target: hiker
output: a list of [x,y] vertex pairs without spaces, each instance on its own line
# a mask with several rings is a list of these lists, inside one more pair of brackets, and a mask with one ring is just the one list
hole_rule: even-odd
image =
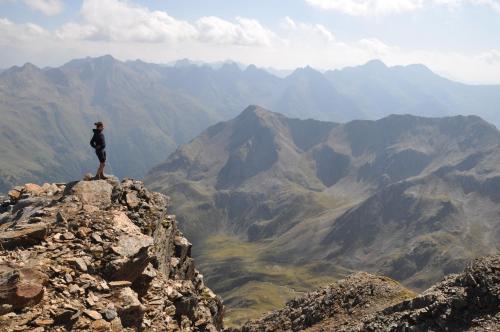
[[104,126],[102,122],[97,122],[93,125],[95,125],[97,129],[93,129],[93,136],[89,144],[94,148],[100,163],[96,173],[95,180],[103,179],[108,179],[104,174],[104,170],[106,159],[106,155],[105,146],[106,148],[104,133],[103,135]]

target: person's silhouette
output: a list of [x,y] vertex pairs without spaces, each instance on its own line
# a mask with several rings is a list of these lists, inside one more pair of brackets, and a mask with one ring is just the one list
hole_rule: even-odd
[[108,178],[104,175],[104,171],[106,159],[106,155],[105,146],[106,148],[105,138],[103,132],[104,128],[104,124],[101,122],[95,122],[96,129],[93,129],[93,135],[90,144],[95,150],[95,151],[100,163],[96,173],[95,179],[106,179]]

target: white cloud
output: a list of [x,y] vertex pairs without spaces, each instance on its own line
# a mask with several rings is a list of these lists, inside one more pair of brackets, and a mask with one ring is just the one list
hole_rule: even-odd
[[13,42],[32,42],[37,40],[40,38],[45,38],[50,36],[49,32],[41,27],[35,24],[31,23],[21,24],[17,24],[5,18],[0,18],[0,46],[2,42],[6,43]]
[[[422,63],[439,73],[448,73],[458,80],[471,82],[500,83],[500,49],[480,51],[475,54],[464,54],[403,48],[388,44],[379,38],[368,35],[358,40],[342,40],[323,25],[298,21],[286,16],[277,29],[273,30],[254,19],[238,17],[230,21],[217,17],[203,17],[191,22],[178,19],[163,11],[153,11],[128,1],[108,0],[84,0],[78,21],[72,21],[52,30],[47,30],[33,23],[17,24],[5,18],[0,18],[0,68],[31,61],[41,65],[58,65],[73,58],[111,54],[120,59],[141,59],[152,62],[163,63],[181,58],[205,61],[217,61],[231,59],[248,64],[252,63],[263,67],[292,68],[310,65],[317,68],[328,69],[356,65],[378,58],[390,65],[417,63]],[[450,3],[455,0],[438,0]]]
[[127,2],[115,0],[84,0],[81,11],[82,23],[76,23],[72,22],[66,24],[56,31],[58,36],[65,39],[78,39],[101,40],[120,42],[170,42],[193,37],[197,33],[194,27],[190,24],[184,21],[175,19],[163,11],[151,11],[147,8]]
[[477,58],[478,60],[483,61],[488,64],[493,65],[500,64],[500,50],[491,50],[478,55]]
[[383,15],[411,11],[421,8],[424,0],[305,0],[310,5],[325,10],[333,10],[356,16],[362,16]]
[[287,38],[301,38],[305,42],[309,43],[318,41],[322,43],[329,43],[335,41],[335,36],[329,29],[324,26],[320,24],[309,24],[301,22],[295,22],[291,17],[286,17],[283,21],[281,25],[285,32],[286,32]]
[[63,5],[62,1],[58,0],[23,0],[23,1],[26,5],[32,9],[39,11],[46,15],[50,16],[58,14],[63,11]]
[[319,9],[337,11],[346,14],[356,16],[377,16],[416,11],[425,7],[434,5],[443,6],[454,8],[468,4],[487,7],[495,11],[500,13],[500,2],[497,0],[305,0],[309,5]]
[[198,39],[203,42],[222,44],[247,45],[262,45],[267,46],[271,45],[272,41],[275,37],[271,31],[265,28],[256,20],[238,17],[235,24],[213,16],[208,17],[202,17],[195,23],[198,30]]
[[[483,5],[489,7],[493,10],[499,13],[500,13],[500,2],[497,0],[468,0],[468,1],[474,4],[479,5]],[[467,1],[467,0],[463,0],[463,1]]]
[[200,18],[194,24],[174,18],[164,11],[152,11],[145,7],[139,6],[130,2],[115,0],[84,0],[81,11],[81,21],[68,23],[56,30],[56,35],[62,39],[86,40],[120,42],[165,43],[173,43],[185,41],[197,41],[216,44],[247,45],[270,45],[275,37],[271,31],[265,28],[256,20],[238,17],[234,23],[213,16]]

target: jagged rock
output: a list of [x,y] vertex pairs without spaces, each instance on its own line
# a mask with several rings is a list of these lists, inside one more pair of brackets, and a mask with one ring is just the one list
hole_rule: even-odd
[[103,331],[101,332],[109,331],[111,327],[111,324],[106,321],[102,319],[98,319],[100,320],[95,320],[91,325],[91,330],[95,332],[98,332]]
[[117,314],[116,310],[108,308],[103,312],[103,314],[104,318],[108,321],[111,321],[116,318],[118,314]]
[[[9,199],[1,203],[0,218],[7,221],[0,225],[0,239],[9,246],[0,252],[0,266],[16,266],[19,271],[33,265],[47,273],[43,282],[31,282],[25,288],[16,286],[23,275],[13,274],[4,278],[10,287],[0,287],[0,330],[29,331],[41,328],[47,331],[132,331],[137,329],[156,331],[180,331],[183,325],[187,331],[222,331],[223,306],[220,298],[216,296],[200,281],[190,252],[191,245],[178,229],[173,215],[165,217],[167,198],[160,194],[150,192],[138,181],[126,180],[121,183],[106,181],[84,181],[67,184],[44,184],[41,191],[34,187],[30,190],[20,186],[21,199],[16,201]],[[138,199],[137,205],[131,205],[126,196]],[[24,309],[7,318],[19,307],[23,303]],[[44,231],[30,233],[42,225]],[[175,268],[170,264],[175,257]]]
[[19,309],[37,304],[42,299],[44,292],[44,285],[47,283],[48,277],[37,268],[23,267],[16,268],[8,265],[5,262],[0,265],[0,304],[7,304],[9,309]]
[[0,234],[0,244],[3,248],[8,249],[12,249],[20,246],[24,247],[33,245],[39,243],[44,240],[48,232],[48,228],[46,224],[42,223],[35,224],[25,224],[11,227],[4,230]]
[[136,192],[130,192],[126,194],[126,201],[128,206],[132,209],[134,209],[138,207],[140,203],[140,201],[135,193]]
[[112,280],[124,280],[132,282],[136,280],[153,258],[149,249],[153,243],[153,239],[149,236],[142,234],[140,228],[133,224],[127,216],[123,213],[118,213],[114,215],[113,222],[116,228],[124,233],[119,235],[116,240],[111,249],[115,254],[119,255],[119,257],[109,262],[106,268],[109,275]]
[[132,285],[132,282],[128,281],[111,281],[109,284],[110,287],[115,288],[128,287]]
[[86,263],[85,262],[82,258],[72,258],[67,260],[67,262],[71,265],[77,268],[81,271],[83,272],[87,272],[88,268]]
[[102,319],[102,315],[98,312],[94,310],[85,310],[84,313],[86,315],[92,319],[94,320],[98,320]]
[[350,332],[373,331],[489,331],[500,331],[500,255],[475,259],[462,274],[450,276],[416,297],[392,280],[363,273],[357,273],[330,286],[289,301],[285,308],[271,312],[259,320],[249,322],[239,329],[227,329],[227,331],[255,332],[260,331],[306,331],[310,332],[329,331]]
[[79,198],[80,201],[84,204],[92,205],[97,206],[103,206],[105,207],[111,205],[111,195],[113,187],[107,182],[103,180],[98,180],[94,181],[80,181],[70,188],[72,194]]
[[20,199],[21,195],[21,190],[13,189],[8,192],[9,199],[16,201]]
[[127,287],[119,290],[115,295],[115,304],[123,326],[128,327],[140,326],[144,315],[145,308],[138,299],[137,295],[131,288]]
[[492,328],[500,331],[500,255],[478,258],[470,263],[462,274],[449,276],[439,283],[435,285],[416,298],[386,308],[380,313],[365,321],[360,330],[367,331],[392,331],[407,328],[416,331],[442,330],[446,331],[473,330],[487,330]]
[[36,184],[30,183],[28,183],[24,185],[24,191],[33,195],[37,195],[41,194],[44,190],[42,187]]

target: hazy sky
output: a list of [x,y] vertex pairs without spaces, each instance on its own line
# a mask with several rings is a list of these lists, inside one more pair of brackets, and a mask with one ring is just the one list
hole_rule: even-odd
[[57,66],[73,58],[109,54],[123,60],[139,58],[149,62],[165,63],[182,58],[205,61],[235,60],[243,63],[287,69],[308,65],[320,69],[328,69],[361,64],[376,57],[391,65],[417,63],[423,63],[442,75],[464,82],[500,84],[500,0],[255,0],[251,1],[233,0],[82,0],[0,0],[0,68],[31,62],[40,66]]

